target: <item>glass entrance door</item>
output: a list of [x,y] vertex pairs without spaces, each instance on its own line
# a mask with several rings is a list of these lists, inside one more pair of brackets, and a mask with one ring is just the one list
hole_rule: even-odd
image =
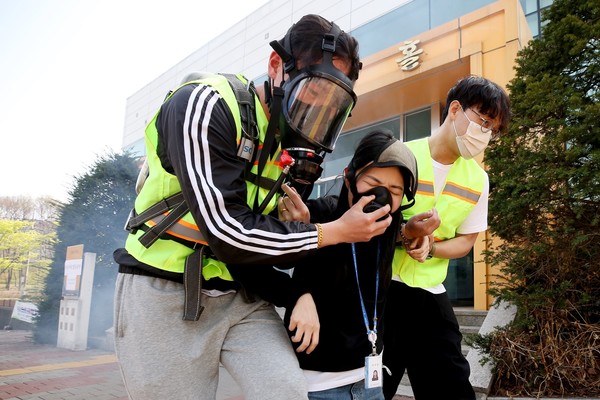
[[474,281],[473,268],[474,264],[473,259],[473,250],[471,250],[468,255],[459,259],[450,260],[447,277],[443,283],[445,287],[450,300],[453,306],[460,307],[472,307],[474,304]]

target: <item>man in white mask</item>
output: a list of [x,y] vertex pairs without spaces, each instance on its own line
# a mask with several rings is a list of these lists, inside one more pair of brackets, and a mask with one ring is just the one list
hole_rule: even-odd
[[402,212],[406,221],[413,215],[435,207],[442,223],[433,233],[434,238],[427,257],[410,250],[416,247],[417,232],[412,232],[403,224],[400,229],[401,244],[396,248],[393,265],[393,280],[388,293],[384,339],[383,364],[392,372],[383,379],[385,399],[392,399],[406,370],[416,399],[475,400],[475,394],[469,382],[470,368],[461,351],[462,336],[443,282],[446,278],[449,260],[466,256],[472,248],[479,233],[487,230],[487,214],[489,183],[487,174],[474,158],[483,152],[492,138],[506,129],[510,115],[509,97],[500,86],[482,77],[469,76],[460,80],[448,92],[442,125],[428,137],[406,143],[417,159],[419,178],[415,205]]

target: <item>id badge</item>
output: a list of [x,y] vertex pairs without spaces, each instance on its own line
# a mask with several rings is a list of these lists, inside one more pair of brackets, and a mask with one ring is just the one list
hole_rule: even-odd
[[370,355],[365,358],[365,388],[369,389],[371,388],[382,387],[382,354],[376,355]]

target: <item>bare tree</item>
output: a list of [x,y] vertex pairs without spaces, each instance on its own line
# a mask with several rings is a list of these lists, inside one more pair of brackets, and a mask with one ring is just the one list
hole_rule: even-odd
[[56,221],[59,209],[61,204],[57,201],[49,197],[44,197],[34,198],[26,196],[6,196],[0,198],[0,219],[24,221]]

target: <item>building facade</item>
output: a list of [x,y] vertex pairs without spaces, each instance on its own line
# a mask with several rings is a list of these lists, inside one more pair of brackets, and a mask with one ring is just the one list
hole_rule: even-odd
[[[399,138],[405,141],[427,136],[440,125],[447,91],[460,78],[471,74],[483,76],[505,87],[513,77],[516,55],[540,30],[540,10],[550,5],[551,0],[312,0],[272,0],[196,51],[128,98],[122,148],[144,155],[143,136],[145,127],[159,107],[168,91],[177,86],[190,71],[240,72],[260,85],[266,78],[267,62],[271,49],[268,42],[283,37],[289,26],[305,14],[314,13],[334,21],[343,29],[357,38],[363,67],[355,89],[358,101],[332,153],[326,156],[323,166],[324,171],[312,195],[321,196],[341,184],[340,174],[351,157],[356,143],[367,132],[376,127],[387,127]],[[445,285],[454,304],[487,311],[493,299],[486,294],[490,279],[498,272],[484,262],[482,252],[492,240],[487,232],[480,235],[470,255],[451,262]]]

